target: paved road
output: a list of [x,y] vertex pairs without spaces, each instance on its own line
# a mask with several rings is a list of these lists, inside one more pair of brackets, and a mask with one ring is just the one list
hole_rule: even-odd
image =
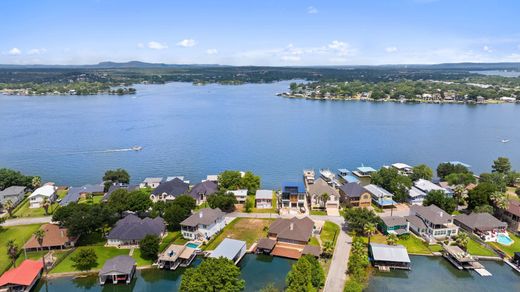
[[36,224],[40,224],[47,223],[51,222],[52,218],[52,216],[48,216],[44,217],[30,217],[24,218],[8,219],[1,225],[6,227],[11,226],[23,225]]
[[[339,233],[331,264],[326,280],[324,288],[324,292],[333,292],[342,291],[347,278],[347,273],[348,261],[352,242],[352,238],[346,233],[346,229],[343,217],[331,216],[325,216],[311,215],[310,218],[314,220],[327,220],[333,222],[339,226],[341,231]],[[227,215],[228,217],[255,218],[280,218],[283,217],[277,214],[259,213],[239,213],[235,212]],[[292,215],[282,216],[285,217],[293,217]]]

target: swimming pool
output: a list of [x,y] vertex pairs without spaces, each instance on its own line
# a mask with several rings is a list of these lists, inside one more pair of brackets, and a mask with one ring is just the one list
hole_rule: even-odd
[[199,247],[199,244],[192,242],[190,242],[185,245],[188,247],[193,248],[195,249]]
[[508,235],[502,234],[498,234],[497,238],[497,242],[503,245],[507,245],[507,246],[512,244],[513,242],[513,241]]

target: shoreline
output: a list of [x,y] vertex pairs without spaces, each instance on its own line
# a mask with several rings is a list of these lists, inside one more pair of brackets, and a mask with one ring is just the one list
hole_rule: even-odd
[[[65,277],[81,278],[93,276],[97,276],[97,275],[100,270],[101,269],[95,269],[97,270],[81,271],[64,272],[60,273],[50,273],[47,275],[42,275],[42,278],[48,279],[67,278]],[[155,267],[152,265],[147,265],[145,266],[138,266],[137,265],[136,270],[143,270],[152,269]]]

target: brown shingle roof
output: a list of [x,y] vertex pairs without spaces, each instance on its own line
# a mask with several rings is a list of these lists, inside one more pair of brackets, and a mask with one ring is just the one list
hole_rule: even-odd
[[[45,234],[42,245],[45,248],[50,247],[61,246],[65,245],[70,242],[75,242],[78,238],[71,238],[68,236],[68,232],[67,228],[61,228],[57,225],[51,224],[45,224],[39,229],[44,230]],[[37,240],[33,234],[32,237],[25,243],[24,248],[26,249],[37,248],[41,248]]]
[[276,243],[277,242],[273,240],[268,238],[262,238],[260,239],[259,239],[256,247],[260,249],[269,250],[269,251],[273,249]]
[[317,257],[321,254],[321,250],[319,246],[315,246],[307,245],[303,248],[302,253],[302,255],[311,255]]
[[520,216],[520,202],[513,200],[509,200],[509,204],[507,209],[506,211],[514,215],[519,216]]
[[277,239],[294,240],[298,241],[307,242],[312,234],[314,223],[309,217],[305,217],[300,219],[294,217],[290,219],[278,219],[270,225],[269,232],[271,234],[276,234]]

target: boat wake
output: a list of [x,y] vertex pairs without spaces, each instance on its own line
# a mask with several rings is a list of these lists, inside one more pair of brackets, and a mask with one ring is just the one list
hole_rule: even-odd
[[81,151],[68,153],[66,153],[70,155],[81,154],[85,154],[104,153],[121,152],[136,151],[140,151],[144,148],[141,146],[134,146],[130,148],[127,148],[111,149],[103,150],[83,151]]

